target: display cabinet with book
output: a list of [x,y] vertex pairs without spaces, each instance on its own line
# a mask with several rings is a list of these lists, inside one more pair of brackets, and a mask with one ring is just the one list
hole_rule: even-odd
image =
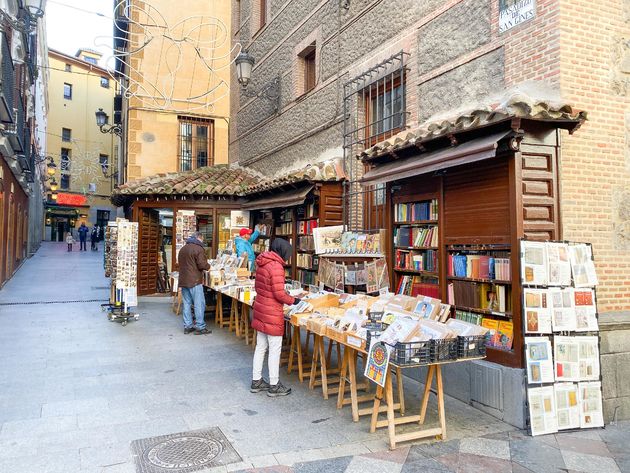
[[412,296],[424,295],[436,298],[440,298],[439,269],[439,218],[438,199],[436,195],[422,195],[414,198],[410,196],[394,204],[393,245],[394,249],[393,260],[394,286],[397,294],[404,294]]
[[296,207],[296,230],[297,234],[296,257],[296,280],[300,281],[303,285],[315,285],[319,263],[319,259],[314,250],[313,230],[319,226],[319,199],[313,197],[302,205]]

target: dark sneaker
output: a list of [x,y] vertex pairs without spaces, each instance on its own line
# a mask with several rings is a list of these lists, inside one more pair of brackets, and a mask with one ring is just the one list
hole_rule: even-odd
[[260,378],[262,379],[255,381],[253,380],[251,384],[250,391],[252,393],[257,393],[263,391],[268,391],[270,387],[269,383],[267,383],[264,379]]
[[284,386],[279,382],[275,385],[271,385],[268,391],[267,392],[267,396],[271,397],[284,396],[289,395],[291,392],[291,388],[288,388]]
[[213,331],[206,328],[205,328],[201,330],[197,330],[193,333],[196,335],[200,335],[211,334],[212,332]]
[[184,328],[184,334],[188,334],[195,331],[196,330],[192,327],[188,328]]

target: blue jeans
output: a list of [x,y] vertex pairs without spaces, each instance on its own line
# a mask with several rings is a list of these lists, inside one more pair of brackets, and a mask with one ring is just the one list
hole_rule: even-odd
[[183,314],[184,328],[192,328],[193,324],[191,309],[191,305],[194,304],[196,328],[199,330],[203,330],[206,326],[204,321],[205,301],[203,285],[199,284],[191,288],[182,287],[183,309]]

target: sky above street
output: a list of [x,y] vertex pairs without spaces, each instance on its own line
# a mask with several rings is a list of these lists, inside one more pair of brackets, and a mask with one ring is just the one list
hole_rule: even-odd
[[111,54],[111,46],[113,27],[112,23],[113,9],[113,0],[48,0],[46,4],[46,18],[48,47],[73,56],[79,48],[87,48],[100,51],[103,55],[102,66]]

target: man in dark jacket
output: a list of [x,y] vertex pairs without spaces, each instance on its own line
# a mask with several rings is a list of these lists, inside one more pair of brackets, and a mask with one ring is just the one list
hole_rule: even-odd
[[87,251],[86,243],[87,239],[87,235],[89,231],[88,227],[87,227],[83,222],[78,230],[80,242],[80,251]]
[[[287,293],[284,288],[285,278],[284,264],[290,257],[292,253],[292,247],[287,241],[281,238],[275,238],[271,245],[271,251],[262,252],[255,261],[257,269],[255,278],[256,298],[254,302],[252,327],[257,331],[257,338],[253,364],[253,376],[250,391],[254,393],[266,391],[269,397],[289,395],[292,389],[283,386],[279,381],[279,369],[282,344],[282,338],[284,331],[284,321],[283,304],[290,305],[299,303],[299,299],[294,298]],[[269,384],[262,377],[262,372],[264,360],[268,348],[269,350],[268,360]]]
[[[204,319],[205,305],[205,300],[203,287],[202,283],[203,279],[203,270],[208,270],[210,266],[207,261],[203,241],[203,235],[198,232],[194,232],[180,251],[178,255],[179,273],[178,284],[182,291],[183,309],[184,333],[187,334],[193,332],[197,335],[212,333],[206,326]],[[195,320],[196,327],[194,329],[191,311],[191,304],[194,304]]]

